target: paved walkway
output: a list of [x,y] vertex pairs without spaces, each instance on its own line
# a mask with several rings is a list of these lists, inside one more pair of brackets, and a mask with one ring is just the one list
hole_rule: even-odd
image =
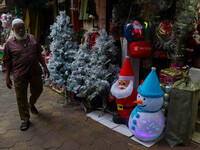
[[[32,125],[27,131],[22,132],[19,128],[21,121],[19,117],[17,107],[14,88],[10,90],[6,88],[5,83],[5,73],[0,72],[0,149],[19,150],[87,150],[143,150],[147,149],[147,148],[137,143],[125,136],[110,129],[87,117],[83,110],[74,110],[74,105],[69,105],[64,109],[62,103],[64,101],[64,97],[63,97],[49,89],[44,87],[44,91],[38,101],[36,105],[39,111],[39,115],[31,115],[31,119]],[[165,150],[170,149],[169,145],[164,141],[166,140],[162,140],[156,144],[148,149],[152,150]],[[200,146],[193,143],[186,147],[180,146],[173,148],[173,150],[200,150]]]

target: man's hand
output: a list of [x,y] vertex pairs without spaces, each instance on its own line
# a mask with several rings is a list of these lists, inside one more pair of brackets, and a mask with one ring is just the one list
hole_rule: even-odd
[[50,75],[50,73],[47,67],[46,68],[45,66],[44,71],[45,76],[47,76],[47,79]]
[[12,87],[12,82],[9,76],[8,78],[7,76],[6,80],[6,84],[9,89],[13,88]]

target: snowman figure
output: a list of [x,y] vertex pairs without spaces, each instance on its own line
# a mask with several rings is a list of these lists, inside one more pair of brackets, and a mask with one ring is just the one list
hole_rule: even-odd
[[160,110],[163,104],[163,97],[164,93],[161,88],[160,85],[156,72],[155,73],[156,68],[152,66],[152,70],[142,84],[138,89],[137,101],[134,102],[138,104],[137,105],[132,112],[129,118],[129,122],[128,124],[129,128],[133,133],[135,137],[143,141],[152,141],[159,137],[161,134],[164,128],[165,121],[164,120],[164,116],[161,110]]

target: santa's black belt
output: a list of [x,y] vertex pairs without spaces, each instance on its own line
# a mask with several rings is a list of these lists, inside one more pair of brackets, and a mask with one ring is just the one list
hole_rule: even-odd
[[132,106],[128,107],[124,106],[121,104],[117,104],[117,109],[119,110],[128,109],[132,109],[136,106]]

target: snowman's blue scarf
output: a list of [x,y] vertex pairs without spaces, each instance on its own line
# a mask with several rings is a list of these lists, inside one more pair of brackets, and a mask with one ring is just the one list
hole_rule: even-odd
[[136,117],[137,112],[141,112],[150,113],[155,113],[159,111],[160,111],[160,109],[156,111],[148,111],[141,109],[141,108],[138,104],[134,109],[132,113],[131,112],[131,117],[132,119],[135,115]]

